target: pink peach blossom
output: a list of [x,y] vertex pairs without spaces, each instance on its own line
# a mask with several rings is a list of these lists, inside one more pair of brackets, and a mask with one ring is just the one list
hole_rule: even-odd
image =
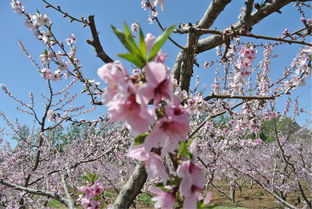
[[158,104],[161,99],[166,98],[170,98],[172,93],[173,87],[173,83],[169,76],[169,74],[167,70],[167,68],[163,63],[149,62],[143,69],[145,73],[146,78],[146,82],[139,92],[143,99],[145,103],[147,103],[152,99],[154,99],[154,104]]
[[82,198],[81,201],[81,203],[84,209],[99,209],[99,202],[95,200],[86,198]]
[[147,33],[145,38],[146,48],[147,53],[149,53],[156,39],[156,36],[152,35],[151,33]]
[[166,117],[164,117],[157,121],[155,126],[150,135],[147,136],[143,145],[147,150],[149,150],[154,147],[162,146],[162,155],[166,154],[173,151],[177,146],[180,141],[184,141],[187,136],[188,131],[189,127],[189,119],[187,114],[183,107],[180,105],[180,101],[178,97],[174,95],[172,104],[168,104],[165,108]]
[[[100,68],[99,68],[97,72],[99,77],[107,83],[107,87],[104,92],[102,96],[103,96],[103,104],[108,104],[112,101],[117,100],[115,99],[119,100],[126,97],[128,85],[128,81],[126,80],[130,77],[129,76],[126,70],[120,62],[116,61],[113,63],[109,63],[104,65]],[[117,98],[114,97],[119,97]]]
[[157,176],[161,177],[161,178],[165,185],[168,179],[169,178],[162,161],[161,157],[155,153],[146,151],[143,147],[139,147],[141,148],[136,148],[132,149],[128,155],[130,157],[144,162],[145,167],[149,177],[152,178],[159,177]]
[[174,206],[175,201],[175,197],[174,197],[173,193],[163,191],[162,189],[155,187],[151,187],[153,188],[149,188],[149,191],[157,195],[151,199],[153,200],[151,201],[156,201],[155,206],[154,204],[155,208],[169,209],[172,209]]
[[161,51],[160,50],[154,60],[156,62],[165,63],[167,59],[168,56],[167,53]]
[[121,97],[122,98],[113,99],[108,105],[108,112],[109,118],[113,121],[126,121],[129,128],[132,132],[137,134],[144,133],[148,131],[150,124],[154,121],[153,113],[146,104],[141,102],[142,101],[137,94],[136,89],[133,85],[129,85],[127,90],[127,94],[125,99]]
[[203,203],[204,203],[205,206],[208,206],[210,203],[212,199],[212,193],[210,192],[208,192],[205,198]]
[[183,161],[179,166],[177,170],[177,174],[182,180],[180,184],[179,190],[181,194],[184,198],[183,208],[196,208],[196,199],[202,199],[199,197],[201,197],[199,192],[203,190],[203,188],[205,181],[204,175],[202,169],[195,164],[190,160],[186,161]]

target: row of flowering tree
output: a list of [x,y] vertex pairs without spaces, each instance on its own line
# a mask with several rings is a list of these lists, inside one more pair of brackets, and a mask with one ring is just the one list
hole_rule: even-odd
[[[37,12],[31,15],[19,0],[13,0],[11,5],[15,12],[25,18],[26,25],[47,49],[39,56],[40,64],[35,60],[20,40],[20,47],[34,65],[47,84],[48,94],[42,96],[44,101],[43,114],[35,106],[35,96],[31,92],[29,96],[30,102],[21,101],[2,84],[2,91],[19,104],[19,110],[34,119],[34,127],[26,134],[20,134],[20,123],[13,123],[0,111],[2,117],[18,139],[18,145],[12,149],[8,143],[1,149],[0,176],[0,205],[7,208],[47,208],[51,199],[57,200],[70,208],[76,208],[79,202],[85,208],[101,208],[99,200],[105,191],[114,190],[118,195],[109,208],[129,208],[142,191],[149,191],[153,196],[156,208],[203,208],[210,204],[212,197],[210,189],[215,188],[235,202],[235,188],[240,186],[238,180],[251,179],[287,208],[312,207],[311,196],[312,166],[311,140],[299,140],[308,133],[303,129],[281,134],[277,128],[279,118],[275,108],[277,98],[290,93],[305,81],[311,73],[312,45],[307,40],[311,34],[312,20],[306,17],[306,11],[312,8],[306,1],[278,0],[259,2],[252,0],[244,1],[238,20],[221,31],[210,28],[231,0],[212,0],[202,18],[198,22],[164,28],[158,17],[158,7],[164,10],[164,2],[160,0],[142,1],[141,6],[149,12],[149,21],[157,23],[163,32],[159,36],[144,34],[142,28],[136,23],[129,28],[125,23],[123,31],[112,26],[112,30],[128,52],[117,56],[131,63],[132,69],[128,70],[122,62],[113,59],[102,47],[93,16],[87,18],[76,18],[58,6],[42,0],[46,6],[61,14],[71,22],[76,22],[90,28],[92,39],[87,41],[95,50],[97,55],[105,64],[97,70],[98,75],[107,85],[103,91],[99,83],[85,77],[75,46],[76,36],[72,35],[64,42],[58,39],[48,15]],[[252,27],[275,12],[280,13],[283,7],[294,4],[301,16],[302,27],[293,32],[281,31],[281,37],[272,37],[252,33]],[[196,57],[216,47],[218,59],[205,62],[204,67],[215,68],[215,78],[211,86],[211,94],[205,95],[205,89],[199,89],[199,80],[193,89],[190,85],[194,66],[198,65]],[[286,47],[285,43],[303,46],[277,80],[270,79],[271,62],[274,57],[273,51],[275,47]],[[75,119],[92,111],[82,106],[73,106],[77,95],[72,93],[73,86],[80,82],[84,85],[81,93],[89,96],[94,106],[107,105],[107,117],[101,116],[91,121]],[[261,124],[267,120],[273,121],[275,142],[264,144],[260,138]],[[171,69],[166,63],[167,55],[161,48],[167,40],[181,49]],[[73,137],[57,135],[57,131],[64,126],[67,122],[86,127],[84,132]],[[215,179],[224,179],[225,176],[231,189],[229,195],[215,184]],[[172,33],[188,35],[186,45],[182,46],[170,37]],[[271,41],[265,44],[243,43],[239,37],[255,38]],[[289,194],[296,194],[301,201],[296,205],[289,201]],[[55,88],[53,83],[66,79],[67,85],[60,89]],[[223,121],[215,120],[223,114],[229,119]],[[285,116],[289,112],[290,100],[285,107]],[[297,101],[294,113],[297,117],[299,110]],[[263,55],[257,55],[261,50]]]

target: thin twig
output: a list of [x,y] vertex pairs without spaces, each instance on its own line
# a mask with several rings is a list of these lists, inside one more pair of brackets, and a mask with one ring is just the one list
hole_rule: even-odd
[[[175,41],[169,36],[168,39],[175,45],[181,49],[185,49],[184,47],[179,44]],[[161,30],[164,31],[165,29],[162,25],[158,17],[157,16],[153,18],[156,20],[156,21]],[[156,12],[156,10],[151,4],[149,0],[148,1],[149,6],[153,12]]]
[[223,31],[215,30],[208,29],[195,27],[189,26],[184,26],[184,25],[174,31],[174,33],[179,33],[181,34],[193,32],[198,34],[200,35],[207,34],[211,34],[225,36],[233,37],[240,36],[248,37],[257,39],[261,39],[268,40],[284,42],[292,44],[292,43],[297,44],[312,46],[312,44],[303,41],[291,40],[286,39],[279,37],[274,37],[261,35],[251,34],[252,33],[239,32],[238,30],[232,31],[229,33],[224,33]]
[[45,0],[41,0],[46,4],[46,8],[52,8],[57,11],[61,13],[62,15],[63,13],[63,17],[65,17],[66,19],[66,17],[70,18],[70,22],[75,21],[82,23],[85,25],[88,25],[88,23],[83,17],[80,19],[74,17],[70,15],[66,12],[62,10],[60,6],[55,6],[51,4],[47,1]]
[[217,98],[218,99],[235,99],[252,100],[270,100],[275,99],[275,96],[240,96],[224,95],[219,95],[214,94],[210,95],[204,98],[205,101],[207,101],[211,99]]
[[[227,112],[226,110],[222,111],[221,111],[211,116],[209,116],[199,125],[188,135],[188,138],[192,138],[206,123],[210,120],[223,114]],[[245,102],[241,102],[239,103],[230,108],[230,109],[234,109],[239,106],[243,104],[244,103],[246,102],[244,101]]]

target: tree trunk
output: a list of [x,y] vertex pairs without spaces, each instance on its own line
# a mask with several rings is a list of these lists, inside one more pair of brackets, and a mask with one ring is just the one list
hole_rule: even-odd
[[129,208],[135,199],[138,194],[139,194],[145,183],[147,179],[147,174],[143,164],[142,163],[138,163],[135,168],[131,176],[123,187],[121,191],[119,193],[112,207],[112,209],[125,209]]

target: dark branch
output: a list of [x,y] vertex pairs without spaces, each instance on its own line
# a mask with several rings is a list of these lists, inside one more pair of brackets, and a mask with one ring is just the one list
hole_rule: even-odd
[[226,33],[222,31],[214,30],[213,30],[202,28],[187,26],[182,26],[173,32],[178,33],[187,33],[191,32],[196,33],[199,35],[208,34],[212,34],[216,35],[232,37],[241,36],[253,38],[257,39],[261,39],[268,40],[284,42],[292,44],[292,43],[297,44],[312,46],[312,44],[303,41],[291,40],[285,39],[281,37],[275,37],[259,35],[248,33],[240,32],[237,30],[233,31],[230,33]]
[[208,101],[208,100],[216,98],[219,99],[235,99],[252,100],[270,100],[275,99],[275,96],[240,96],[224,95],[217,95],[214,94],[210,95],[204,98],[204,100]]
[[[239,30],[245,28],[249,28],[254,25],[257,24],[263,19],[275,12],[280,12],[280,9],[290,3],[294,1],[292,0],[284,0],[282,1],[275,1],[271,4],[267,4],[262,8],[256,11],[251,14],[249,20],[248,18],[248,23],[246,23],[242,21],[241,20],[232,25],[235,30]],[[223,44],[224,42],[223,37],[220,35],[213,35],[206,38],[202,39],[198,41],[198,46],[196,52],[198,54],[216,47]]]
[[113,62],[113,59],[108,56],[103,49],[103,48],[99,39],[98,34],[95,23],[93,14],[92,15],[88,17],[89,23],[89,25],[93,39],[94,40],[87,40],[87,43],[93,46],[96,52],[98,58],[99,57],[103,62],[108,63]]

